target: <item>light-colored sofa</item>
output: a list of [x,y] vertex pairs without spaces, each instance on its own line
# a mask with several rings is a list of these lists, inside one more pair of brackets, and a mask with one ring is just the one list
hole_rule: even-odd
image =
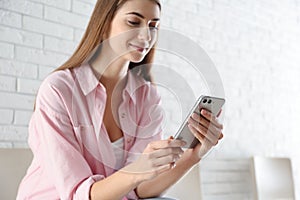
[[[0,148],[0,200],[12,200],[16,199],[17,190],[21,180],[24,176],[28,167],[31,162],[33,157],[32,153],[30,149],[6,149]],[[195,165],[195,167],[166,193],[165,196],[168,197],[185,200],[185,199],[194,200],[201,200],[199,167]]]
[[3,200],[12,200],[16,199],[16,196],[19,184],[21,180],[24,176],[28,167],[30,164],[33,157],[32,153],[30,149],[7,149],[1,148],[0,151],[0,199]]

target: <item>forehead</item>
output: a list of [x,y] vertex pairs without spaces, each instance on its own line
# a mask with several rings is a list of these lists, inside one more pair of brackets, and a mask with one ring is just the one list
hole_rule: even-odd
[[127,0],[118,10],[116,14],[116,15],[120,14],[122,15],[126,15],[127,13],[136,12],[142,14],[145,18],[149,19],[158,18],[160,17],[160,8],[158,4],[155,1],[151,0]]

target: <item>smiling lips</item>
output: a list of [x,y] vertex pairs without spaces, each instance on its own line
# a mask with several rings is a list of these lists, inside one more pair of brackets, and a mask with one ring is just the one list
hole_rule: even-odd
[[148,49],[145,47],[141,47],[136,45],[130,44],[129,45],[141,53],[142,53]]

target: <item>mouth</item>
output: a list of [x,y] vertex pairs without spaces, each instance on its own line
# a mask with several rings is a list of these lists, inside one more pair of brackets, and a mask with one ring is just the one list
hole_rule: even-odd
[[142,47],[137,45],[129,44],[129,46],[133,48],[137,51],[141,53],[145,52],[149,49],[146,47]]

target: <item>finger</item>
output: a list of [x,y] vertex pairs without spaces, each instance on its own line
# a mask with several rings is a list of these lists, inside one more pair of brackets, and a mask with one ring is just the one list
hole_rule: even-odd
[[175,154],[180,156],[185,152],[179,147],[171,147],[173,148],[168,148],[160,149],[156,150],[151,153],[150,158],[154,158],[153,159],[165,156],[172,154]]
[[205,137],[208,141],[210,141],[211,144],[215,145],[219,142],[218,141],[219,136],[217,137],[206,128],[200,124],[196,123],[191,123],[190,125],[200,134]]
[[199,124],[200,124],[205,127],[217,137],[219,137],[221,133],[221,130],[220,129],[216,127],[206,119],[198,114],[194,113],[193,115],[192,113],[192,118],[191,118],[187,121],[190,123],[196,124],[194,123]]
[[155,149],[159,149],[173,147],[182,147],[187,143],[181,140],[173,140],[167,139],[169,140],[164,140],[154,141],[150,143],[149,144],[150,147],[155,150]]
[[171,165],[169,164],[165,164],[167,165],[163,165],[156,168],[156,175],[158,175],[167,171],[171,169]]
[[219,123],[214,115],[210,112],[204,109],[201,110],[201,115],[204,117],[216,126],[217,128],[222,129],[223,129],[223,125]]
[[216,116],[217,118],[221,115],[222,111],[222,110],[221,108],[219,112]]
[[220,140],[224,137],[223,133],[221,133],[219,139]]
[[171,165],[171,169],[172,169],[176,167],[176,162],[173,162],[169,165]]
[[205,136],[202,135],[198,133],[198,132],[190,123],[188,126],[193,135],[197,138],[200,143],[203,144],[205,143]]
[[170,164],[177,161],[177,160],[181,158],[176,154],[172,154],[170,155],[158,158],[154,160],[153,161],[153,166],[156,167],[168,164]]
[[201,144],[202,145],[206,146],[206,148],[211,148],[211,147],[216,145],[218,144],[218,140],[215,142],[210,141],[208,138],[201,133],[196,130],[192,125],[189,125],[189,127],[191,131],[194,135],[199,141]]

